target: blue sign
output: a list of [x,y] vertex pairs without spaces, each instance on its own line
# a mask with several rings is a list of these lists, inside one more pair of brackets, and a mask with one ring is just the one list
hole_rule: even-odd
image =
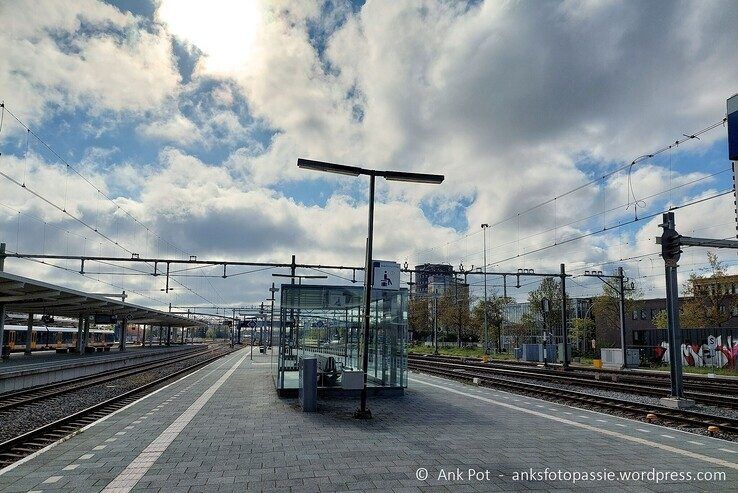
[[727,100],[727,114],[729,159],[733,161],[738,161],[738,93]]

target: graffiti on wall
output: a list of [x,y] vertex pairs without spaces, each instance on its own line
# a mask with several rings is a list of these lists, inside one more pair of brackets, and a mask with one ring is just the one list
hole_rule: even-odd
[[[728,368],[735,369],[738,358],[738,339],[734,339],[728,335],[723,342],[721,335],[715,338],[715,346],[713,350],[706,342],[702,344],[693,342],[682,344],[681,349],[682,361],[683,365],[700,367],[705,366],[712,366],[720,368]],[[670,360],[670,355],[669,344],[663,341],[661,345],[655,348],[655,356],[657,360],[664,364],[668,364]]]

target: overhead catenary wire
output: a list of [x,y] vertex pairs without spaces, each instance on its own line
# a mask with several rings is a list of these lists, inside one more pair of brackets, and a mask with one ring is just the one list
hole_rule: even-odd
[[[692,139],[696,139],[708,132],[724,125],[728,118],[724,118],[690,134],[681,134],[684,136],[677,139],[672,143],[650,153],[641,155],[629,162],[589,181],[564,192],[490,224],[489,228],[493,228],[517,218],[518,231],[520,228],[520,217],[551,203],[556,204],[558,200],[590,186],[604,181],[608,178],[627,169],[631,170],[635,165],[668,151]],[[441,246],[447,247],[451,244],[455,243],[474,235],[479,234],[478,230],[467,234],[457,239],[451,240],[435,246],[415,251],[419,254],[432,251]],[[603,212],[592,217],[603,215],[603,220],[607,212],[612,212],[612,210],[606,210],[603,206]],[[637,198],[633,192],[634,201],[639,202],[649,197]],[[625,205],[626,209],[634,203],[629,199]],[[632,185],[629,185],[629,198],[632,192]],[[517,238],[518,252],[520,249],[519,242],[521,238]],[[557,225],[557,229],[567,225]]]
[[133,221],[148,232],[183,255],[191,255],[171,242],[165,239],[152,230],[127,210],[119,205],[114,199],[106,194],[96,185],[76,168],[65,159],[43,139],[12,112],[3,101],[2,103],[3,115],[5,111],[20,125],[31,135],[45,148],[63,164],[98,192],[103,197],[110,202],[119,210],[120,210]]

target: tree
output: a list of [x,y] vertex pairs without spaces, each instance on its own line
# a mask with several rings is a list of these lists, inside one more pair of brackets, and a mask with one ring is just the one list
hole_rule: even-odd
[[[727,280],[728,275],[724,265],[713,252],[707,252],[710,275],[706,277],[693,272],[683,286],[683,290],[685,297],[679,300],[680,326],[684,328],[696,328],[719,327],[732,318],[732,313],[738,302],[738,298],[732,291],[732,287]],[[653,319],[654,325],[659,328],[668,328],[668,316],[665,310],[661,310]]]
[[468,339],[474,335],[471,325],[471,319],[469,305],[468,289],[462,284],[448,286],[437,302],[438,313],[437,315],[439,324],[444,328],[447,333],[452,332],[456,333],[456,339],[460,348],[464,338]]
[[425,297],[416,296],[410,299],[408,309],[408,324],[414,335],[416,340],[425,339],[431,334],[433,329],[432,324],[432,311],[430,307],[431,300]]
[[542,281],[540,286],[535,290],[530,292],[528,296],[529,310],[522,318],[522,323],[531,330],[541,326],[544,320],[541,303],[544,298],[548,299],[550,308],[545,317],[545,325],[548,332],[554,332],[556,329],[561,330],[561,289],[559,279],[546,277]]
[[728,277],[724,263],[719,260],[716,254],[708,251],[707,253],[710,275],[706,277],[693,272],[684,287],[684,292],[687,298],[682,303],[682,310],[696,313],[694,320],[680,320],[680,326],[687,328],[710,327],[719,327],[732,318],[732,313],[738,300],[726,278]]
[[590,318],[574,318],[571,323],[571,327],[569,331],[569,341],[575,343],[576,347],[579,348],[579,341],[583,342],[581,349],[583,353],[590,347],[589,342],[591,339],[595,338],[595,322]]
[[[487,317],[487,323],[490,342],[494,342],[499,352],[501,346],[501,331],[503,319],[503,312],[504,306],[510,302],[509,298],[500,297],[495,294],[488,296],[486,305]],[[480,340],[484,340],[484,326],[485,304],[484,299],[480,299],[473,307],[471,317],[474,329]]]
[[[621,330],[620,323],[620,296],[616,287],[607,282],[603,282],[602,287],[602,294],[596,297],[593,301],[591,310],[595,321],[595,338],[600,347],[619,347]],[[627,289],[625,293],[625,302],[624,310],[626,314],[631,312],[637,308],[640,295],[638,290]]]

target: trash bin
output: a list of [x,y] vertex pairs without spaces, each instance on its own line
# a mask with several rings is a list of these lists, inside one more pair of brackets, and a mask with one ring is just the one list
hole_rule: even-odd
[[317,412],[317,360],[314,356],[300,359],[299,376],[299,399],[303,412]]

